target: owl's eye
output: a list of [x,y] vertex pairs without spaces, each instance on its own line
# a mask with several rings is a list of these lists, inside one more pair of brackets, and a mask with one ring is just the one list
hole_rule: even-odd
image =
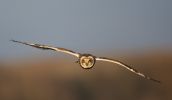
[[85,59],[82,59],[82,62],[85,63]]

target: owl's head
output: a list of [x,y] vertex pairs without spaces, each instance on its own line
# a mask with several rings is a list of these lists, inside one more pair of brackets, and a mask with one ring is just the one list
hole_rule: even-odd
[[85,69],[89,69],[93,67],[94,66],[96,59],[95,61],[95,57],[90,54],[84,54],[80,56],[79,61],[80,66]]

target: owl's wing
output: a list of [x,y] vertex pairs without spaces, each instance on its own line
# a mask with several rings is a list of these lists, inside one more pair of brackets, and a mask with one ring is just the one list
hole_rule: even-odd
[[56,47],[48,46],[46,45],[36,44],[24,42],[13,40],[10,41],[15,42],[27,45],[37,48],[45,50],[52,50],[61,52],[65,53],[78,57],[80,56],[80,54],[70,50],[64,48]]
[[136,74],[140,76],[149,80],[151,80],[155,82],[160,83],[160,81],[154,79],[145,75],[142,73],[141,73],[135,69],[131,67],[130,66],[123,63],[117,60],[115,60],[103,57],[97,57],[96,60],[99,61],[104,61],[114,63],[119,65],[123,67]]

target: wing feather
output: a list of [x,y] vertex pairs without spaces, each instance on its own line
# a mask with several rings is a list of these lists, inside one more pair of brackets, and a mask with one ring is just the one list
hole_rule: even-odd
[[37,48],[45,50],[51,50],[58,51],[72,55],[78,57],[80,56],[80,54],[70,50],[64,48],[58,47],[47,46],[47,45],[36,44],[24,42],[13,40],[10,41],[15,42],[27,45]]
[[136,74],[140,76],[149,80],[151,80],[155,82],[159,83],[161,82],[157,80],[147,76],[140,72],[130,66],[123,63],[117,60],[107,58],[103,57],[99,57],[95,59],[99,61],[104,61],[114,63],[119,65],[123,67]]

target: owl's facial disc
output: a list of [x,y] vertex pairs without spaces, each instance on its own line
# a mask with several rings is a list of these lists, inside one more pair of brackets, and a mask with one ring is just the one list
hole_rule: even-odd
[[82,55],[84,56],[81,56],[79,60],[81,67],[85,68],[83,69],[88,69],[93,67],[95,63],[95,58],[94,57],[89,55],[88,56]]

